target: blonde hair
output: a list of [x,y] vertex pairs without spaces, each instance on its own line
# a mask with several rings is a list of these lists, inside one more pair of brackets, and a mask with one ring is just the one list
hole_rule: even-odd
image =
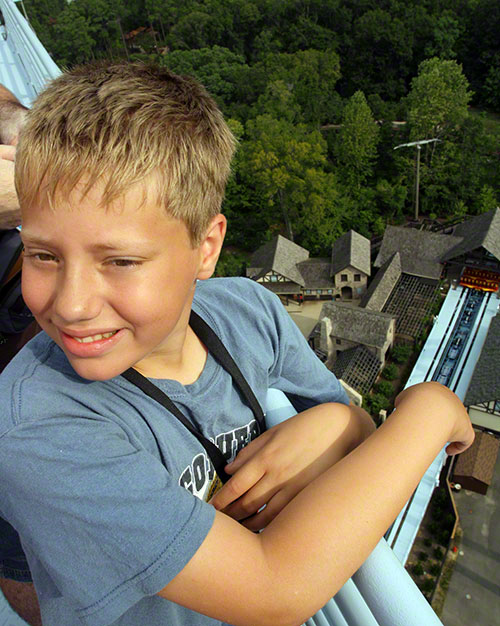
[[84,181],[83,196],[99,181],[103,183],[102,205],[106,206],[149,175],[156,174],[158,201],[170,215],[185,221],[193,245],[199,245],[210,221],[220,210],[235,145],[235,140],[218,107],[206,90],[192,78],[176,75],[164,68],[136,63],[103,62],[77,67],[55,79],[37,99],[27,116],[26,124],[21,133],[16,155],[15,179],[21,207],[45,201],[53,207],[56,193],[69,194],[79,182]]

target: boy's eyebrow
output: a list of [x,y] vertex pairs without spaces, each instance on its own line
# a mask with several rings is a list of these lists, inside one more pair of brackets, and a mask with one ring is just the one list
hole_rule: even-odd
[[[132,241],[120,240],[98,243],[94,243],[89,247],[93,250],[98,251],[113,251],[130,249],[131,246],[136,247],[147,246],[149,242],[147,240],[141,241],[136,240]],[[45,238],[42,236],[30,235],[29,232],[21,231],[22,241],[32,245],[49,246],[54,245],[50,238]]]

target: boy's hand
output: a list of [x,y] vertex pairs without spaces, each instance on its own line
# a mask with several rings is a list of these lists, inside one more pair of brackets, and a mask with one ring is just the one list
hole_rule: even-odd
[[452,455],[459,454],[472,445],[475,435],[468,413],[460,399],[448,388],[436,382],[425,382],[410,387],[401,392],[395,399],[395,409],[407,403],[412,403],[416,416],[420,411],[427,412],[430,405],[434,410],[441,405],[440,414],[441,420],[450,420],[450,430],[449,443],[446,449],[447,454]]
[[267,525],[303,488],[353,449],[375,429],[370,427],[363,409],[332,403],[318,406],[307,410],[266,431],[241,451],[233,462],[227,466],[226,471],[233,476],[211,501],[214,507],[237,520],[246,520],[242,523],[251,530],[259,530]]

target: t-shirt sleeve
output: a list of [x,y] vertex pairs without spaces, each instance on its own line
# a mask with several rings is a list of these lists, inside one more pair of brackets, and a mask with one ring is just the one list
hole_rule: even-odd
[[8,519],[21,535],[32,569],[43,568],[53,587],[42,591],[55,596],[62,595],[71,602],[77,615],[88,625],[110,624],[143,597],[157,593],[184,567],[204,540],[213,522],[214,509],[178,486],[158,459],[146,450],[135,447],[116,423],[97,418],[66,415],[20,424],[0,437],[0,473],[2,480],[0,491],[0,514]]

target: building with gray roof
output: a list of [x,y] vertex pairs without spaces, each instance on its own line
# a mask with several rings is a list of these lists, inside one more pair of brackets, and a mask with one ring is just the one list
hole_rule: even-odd
[[383,366],[387,350],[393,345],[395,333],[395,321],[393,316],[388,314],[358,307],[351,304],[339,302],[328,302],[323,305],[320,316],[321,327],[320,350],[328,354],[327,364],[331,367],[342,351],[362,345],[375,355]]
[[309,258],[309,251],[280,235],[260,247],[253,255],[246,273],[248,277],[261,283],[274,292],[284,296],[290,296],[308,299],[331,299],[335,297],[350,301],[359,300],[366,288],[367,279],[370,274],[370,241],[354,231],[350,231],[340,237],[333,245],[331,258]]
[[455,239],[459,238],[456,244],[442,255],[442,261],[452,261],[461,257],[476,252],[491,258],[493,269],[500,269],[500,207],[493,210],[475,217],[456,226],[452,236]]
[[392,293],[402,273],[400,252],[396,252],[389,258],[379,270],[371,282],[366,292],[360,302],[360,306],[376,311],[382,311],[384,306]]
[[443,270],[442,259],[447,253],[461,242],[461,238],[453,235],[447,235],[397,226],[388,225],[385,231],[381,247],[374,264],[375,267],[381,267],[397,251],[400,255],[402,272],[411,275],[438,281]]
[[484,344],[466,393],[464,403],[468,408],[471,420],[475,426],[500,433],[500,378],[499,374],[500,354],[500,314],[497,313],[492,319]]

